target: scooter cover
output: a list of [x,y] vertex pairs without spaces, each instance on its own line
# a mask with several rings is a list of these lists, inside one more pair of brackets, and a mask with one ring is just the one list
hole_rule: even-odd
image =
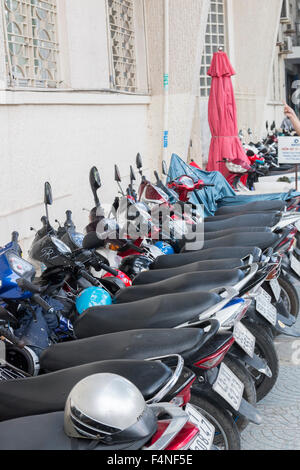
[[237,195],[224,177],[220,172],[208,172],[198,169],[187,164],[177,155],[173,153],[171,160],[168,176],[168,182],[172,181],[178,177],[185,175],[192,177],[196,183],[200,178],[207,184],[214,184],[214,187],[210,187],[195,191],[194,190],[189,201],[197,205],[203,204],[204,208],[204,217],[208,217],[214,215],[218,208],[223,206],[234,205],[234,206],[258,201],[275,200],[288,200],[298,196],[300,196],[300,192],[287,193],[265,194],[253,196],[247,196]]

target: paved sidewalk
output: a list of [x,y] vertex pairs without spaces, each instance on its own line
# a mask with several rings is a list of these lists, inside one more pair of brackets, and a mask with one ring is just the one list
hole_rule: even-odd
[[[280,369],[279,378],[276,385],[272,391],[262,402],[258,404],[258,408],[262,414],[263,418],[263,423],[261,426],[249,425],[242,435],[242,450],[300,450],[300,339],[284,337],[278,337],[276,340],[276,346],[280,359]],[[297,328],[300,332],[300,317],[297,323]]]

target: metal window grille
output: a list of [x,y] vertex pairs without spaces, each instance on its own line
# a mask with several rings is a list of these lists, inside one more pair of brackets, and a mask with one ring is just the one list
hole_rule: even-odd
[[200,96],[205,97],[209,96],[211,82],[211,78],[207,75],[212,59],[214,53],[217,52],[220,47],[224,48],[226,41],[225,18],[225,4],[224,0],[210,0],[210,9],[205,38],[205,43],[200,72]]
[[107,0],[109,29],[112,61],[112,66],[111,85],[113,89],[132,92],[137,91],[136,64],[135,29],[134,20],[134,0]]
[[1,0],[4,4],[4,12],[6,29],[5,34],[7,49],[6,59],[8,75],[8,86],[23,87],[54,88],[58,86],[58,57],[57,26],[57,11],[56,0]]

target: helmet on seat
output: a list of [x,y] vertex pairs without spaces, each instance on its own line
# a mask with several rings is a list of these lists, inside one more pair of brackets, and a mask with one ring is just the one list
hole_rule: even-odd
[[112,304],[112,299],[109,293],[105,290],[101,288],[97,287],[89,287],[81,292],[76,299],[76,308],[78,313],[81,314],[87,310],[92,307],[99,306],[106,306]]
[[155,245],[157,248],[161,250],[163,255],[171,255],[175,254],[175,252],[172,246],[166,242],[160,241],[155,244]]
[[68,396],[65,407],[64,426],[65,433],[70,437],[94,440],[109,446],[127,443],[135,443],[139,442],[141,447],[153,436],[157,429],[157,420],[153,410],[147,405],[140,391],[130,382],[126,379],[117,375],[108,373],[103,373],[89,376],[77,383]]

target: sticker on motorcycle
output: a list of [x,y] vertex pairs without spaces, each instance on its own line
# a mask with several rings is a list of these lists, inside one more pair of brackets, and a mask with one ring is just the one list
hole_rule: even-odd
[[239,410],[244,390],[244,385],[232,371],[222,362],[217,379],[212,388],[217,393],[223,398],[237,411]]
[[189,448],[189,450],[210,450],[212,446],[214,438],[215,432],[215,428],[207,419],[203,417],[201,413],[196,410],[191,404],[187,404],[185,410],[189,416],[189,421],[196,425],[199,430],[199,433]]
[[300,277],[300,263],[297,258],[293,255],[291,255],[291,267],[294,272]]
[[249,330],[240,322],[238,322],[235,326],[233,334],[236,342],[252,359],[254,355],[255,345],[256,340],[255,338]]
[[256,308],[257,312],[261,314],[266,320],[274,326],[276,325],[277,321],[277,310],[271,303],[271,298],[262,288],[260,294],[256,299]]
[[281,294],[281,287],[277,279],[274,279],[270,281],[270,286],[277,302],[279,301]]

